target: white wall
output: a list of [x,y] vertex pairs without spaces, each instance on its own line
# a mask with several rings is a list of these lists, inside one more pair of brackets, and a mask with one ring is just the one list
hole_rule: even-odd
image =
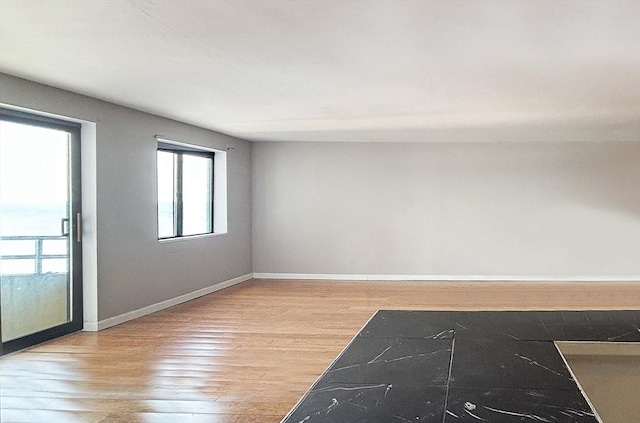
[[253,245],[253,269],[255,273],[391,275],[441,275],[579,279],[640,279],[640,143],[515,143],[398,143],[255,143],[252,151]]
[[[84,147],[90,154],[83,156],[84,164],[90,164],[92,157],[95,175],[83,171],[83,175],[94,196],[85,207],[85,225],[86,240],[96,239],[96,250],[86,258],[87,263],[96,267],[97,285],[97,302],[97,320],[104,320],[196,291],[248,274],[252,272],[250,194],[251,143],[224,135],[55,88],[0,74],[0,103],[83,120],[95,123],[95,145],[87,145],[91,140],[83,139]],[[155,134],[162,134],[171,139],[222,150],[228,145],[235,148],[227,154],[228,208],[228,234],[163,243],[157,240],[155,159],[156,152]]]

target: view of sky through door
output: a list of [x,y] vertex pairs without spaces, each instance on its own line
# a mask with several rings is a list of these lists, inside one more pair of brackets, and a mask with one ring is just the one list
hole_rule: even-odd
[[2,295],[2,340],[6,341],[67,322],[69,318],[69,237],[62,234],[68,234],[72,225],[69,219],[69,158],[70,134],[65,131],[0,120],[0,237],[0,276]]

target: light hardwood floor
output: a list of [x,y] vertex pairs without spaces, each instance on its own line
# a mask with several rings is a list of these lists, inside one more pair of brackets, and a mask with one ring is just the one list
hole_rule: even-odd
[[640,283],[403,282],[284,281],[252,280],[233,287],[97,333],[78,333],[0,359],[1,422],[278,422],[289,410],[377,309],[463,310],[598,309],[640,309]]

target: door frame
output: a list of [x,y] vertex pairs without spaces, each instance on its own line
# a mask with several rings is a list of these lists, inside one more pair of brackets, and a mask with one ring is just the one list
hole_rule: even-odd
[[[5,342],[0,343],[0,356],[16,351],[68,334],[82,330],[83,325],[82,260],[82,202],[81,171],[81,124],[63,120],[0,107],[0,120],[52,129],[61,130],[70,133],[69,146],[69,192],[70,196],[69,201],[69,262],[71,285],[71,298],[67,306],[71,306],[70,318],[68,322]],[[1,288],[0,290],[0,307],[1,305]]]

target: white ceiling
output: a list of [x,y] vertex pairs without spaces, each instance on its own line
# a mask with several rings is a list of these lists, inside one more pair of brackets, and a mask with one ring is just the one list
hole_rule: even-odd
[[640,141],[640,1],[309,1],[166,1],[162,0],[96,1],[45,0],[15,1],[0,0],[0,71],[252,140],[349,141],[603,141],[626,140]]

